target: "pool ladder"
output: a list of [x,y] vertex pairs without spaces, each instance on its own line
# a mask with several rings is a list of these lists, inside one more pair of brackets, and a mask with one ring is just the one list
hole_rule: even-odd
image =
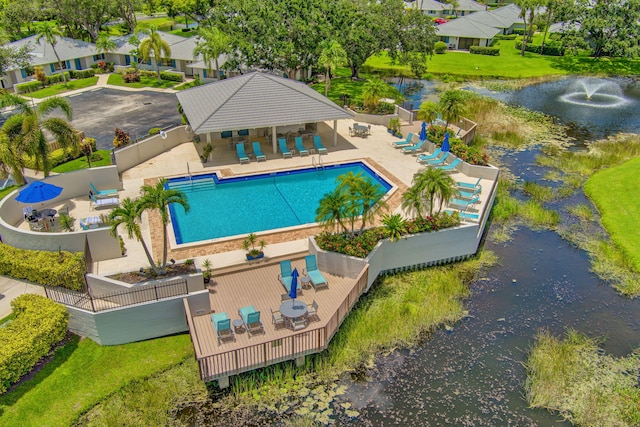
[[317,162],[315,157],[312,157],[312,164],[316,171],[324,171],[324,165],[321,157],[319,153]]

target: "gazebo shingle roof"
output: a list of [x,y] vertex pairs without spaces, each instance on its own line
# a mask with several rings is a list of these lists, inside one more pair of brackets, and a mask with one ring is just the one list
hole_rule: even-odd
[[192,88],[176,94],[193,130],[198,134],[239,129],[251,129],[275,126],[282,126],[349,118],[351,114],[303,83],[291,79],[283,78],[260,72],[253,72],[246,74]]

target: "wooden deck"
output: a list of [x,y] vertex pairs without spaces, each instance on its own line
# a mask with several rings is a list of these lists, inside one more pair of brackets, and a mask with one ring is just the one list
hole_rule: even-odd
[[[276,263],[214,277],[212,281],[216,282],[209,294],[211,313],[195,315],[191,311],[188,300],[184,300],[192,340],[203,380],[210,381],[321,351],[326,348],[330,340],[354,304],[366,288],[367,276],[366,268],[355,278],[340,277],[322,272],[329,283],[329,287],[321,290],[305,289],[299,299],[310,305],[314,300],[318,303],[318,316],[320,320],[309,323],[305,329],[295,332],[285,327],[276,328],[273,324],[270,309],[278,310],[281,303],[281,295],[287,293],[277,278],[280,268]],[[226,312],[231,320],[239,319],[238,308],[252,304],[261,314],[261,320],[264,326],[265,334],[248,336],[247,332],[235,333],[236,341],[227,341],[219,344],[210,317],[212,312]],[[292,259],[292,268],[297,268],[301,274],[305,266],[304,258]]]

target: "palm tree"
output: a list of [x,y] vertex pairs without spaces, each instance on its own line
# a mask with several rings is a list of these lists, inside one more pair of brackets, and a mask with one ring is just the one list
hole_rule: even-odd
[[440,106],[444,120],[446,121],[445,129],[447,129],[449,124],[458,120],[465,112],[465,108],[464,104],[465,98],[463,92],[455,90],[448,90],[441,95],[440,102]]
[[429,207],[429,215],[433,215],[433,209],[435,201],[439,201],[439,213],[444,203],[447,202],[457,193],[456,184],[451,176],[441,169],[428,167],[414,175],[413,182],[428,203]]
[[204,28],[206,27],[201,27],[198,31],[198,40],[195,48],[193,52],[194,58],[201,54],[209,73],[211,72],[211,60],[215,61],[216,71],[218,75],[218,79],[220,77],[219,56],[224,53],[228,53],[231,48],[231,40],[229,36],[216,27]]
[[[76,131],[68,122],[72,120],[72,107],[66,99],[57,97],[52,97],[42,101],[34,110],[24,99],[9,93],[5,93],[0,96],[0,107],[13,106],[17,108],[19,112],[6,121],[1,130],[9,139],[10,143],[15,146],[14,153],[22,152],[35,157],[36,170],[42,170],[45,176],[49,176],[50,168],[50,146],[45,137],[44,129],[55,136],[59,144],[64,148],[72,147],[76,150],[80,143],[80,139]],[[60,109],[67,120],[54,117],[44,119],[42,118],[55,109]],[[14,176],[16,180],[24,177]]]
[[380,99],[387,93],[388,87],[386,83],[377,77],[369,80],[363,85],[363,102],[365,106],[370,109],[377,107]]
[[324,223],[325,227],[330,228],[338,229],[338,225],[346,234],[347,228],[343,222],[344,216],[344,208],[346,204],[346,194],[337,189],[332,193],[328,193],[323,196],[316,211],[316,221]]
[[346,64],[348,60],[346,52],[338,42],[334,40],[325,40],[321,45],[321,52],[318,60],[321,66],[325,68],[325,97],[327,97],[330,86],[331,73],[334,73],[336,67]]
[[109,223],[111,227],[111,234],[116,237],[118,225],[124,225],[128,238],[134,238],[141,243],[151,267],[157,276],[160,272],[158,267],[155,263],[147,245],[142,236],[140,228],[140,222],[143,209],[140,203],[140,199],[125,198],[121,201],[120,205],[112,210],[109,215]]
[[411,213],[415,212],[418,218],[423,218],[422,211],[427,207],[425,198],[424,198],[421,190],[418,186],[414,185],[411,187],[409,187],[402,197],[402,208],[408,212]]
[[59,29],[53,22],[49,21],[45,21],[40,23],[37,29],[37,37],[35,41],[40,42],[40,40],[44,38],[46,42],[50,44],[57,60],[61,72],[62,72],[63,78],[65,85],[67,82],[67,78],[63,68],[62,63],[58,54],[55,47],[57,43],[57,37],[62,36],[62,33]]
[[101,33],[98,37],[95,44],[97,51],[101,53],[107,54],[116,50],[117,46],[114,40],[110,38],[107,34]]
[[155,26],[150,26],[148,37],[141,41],[139,48],[140,54],[142,57],[143,61],[148,61],[152,56],[155,61],[156,71],[158,79],[158,82],[161,82],[160,71],[160,65],[163,57],[168,59],[171,55],[171,50],[169,45],[162,37]]
[[400,239],[407,229],[407,225],[406,220],[399,214],[388,215],[388,214],[383,216],[382,221],[383,225],[384,225],[389,238],[392,242]]
[[[0,177],[5,180],[10,173],[19,186],[24,185],[26,181],[23,174],[24,164],[24,155],[25,153],[21,145],[12,143],[12,139],[3,131],[0,134]],[[8,122],[16,116],[12,116],[6,121]],[[6,122],[2,129],[3,129],[7,126]]]
[[374,183],[369,179],[363,179],[358,188],[359,201],[362,207],[361,212],[362,221],[361,223],[360,232],[362,232],[367,222],[372,223],[376,216],[382,211],[388,209],[388,205],[382,198],[384,192],[380,186]]
[[163,226],[163,257],[161,267],[161,274],[165,274],[167,261],[167,248],[168,244],[167,229],[169,221],[169,212],[168,208],[171,203],[176,203],[182,206],[187,213],[190,208],[186,195],[182,191],[174,189],[165,189],[166,179],[160,179],[155,186],[149,185],[143,186],[141,190],[142,194],[140,201],[141,210],[152,209],[157,209],[160,214]]
[[436,103],[432,101],[428,101],[422,103],[419,108],[416,117],[419,120],[427,122],[431,125],[437,119],[440,112],[440,106]]

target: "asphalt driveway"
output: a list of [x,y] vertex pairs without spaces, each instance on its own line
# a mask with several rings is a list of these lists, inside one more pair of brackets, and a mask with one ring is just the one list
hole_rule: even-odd
[[95,138],[99,149],[109,149],[113,148],[114,131],[116,127],[124,130],[130,134],[132,140],[138,137],[146,135],[152,127],[165,127],[180,124],[181,118],[177,110],[177,97],[172,93],[162,93],[149,91],[133,92],[107,88],[97,88],[97,89],[66,97],[73,109],[73,119],[72,124],[76,129],[84,131],[85,136]]

